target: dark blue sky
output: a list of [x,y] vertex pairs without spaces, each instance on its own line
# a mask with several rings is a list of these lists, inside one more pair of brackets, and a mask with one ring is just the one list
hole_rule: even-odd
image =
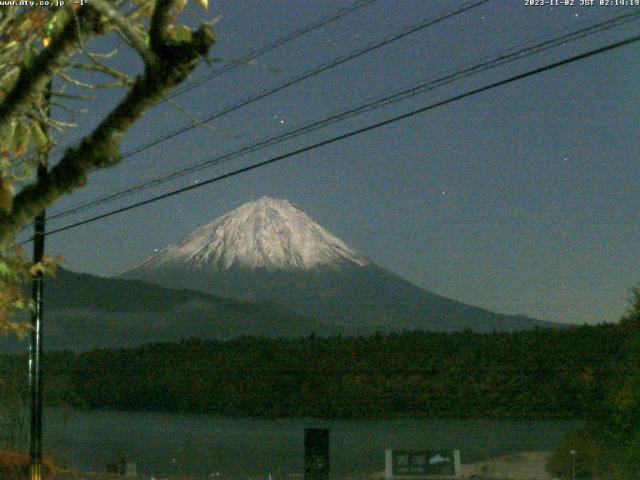
[[[375,262],[429,290],[492,310],[572,323],[615,321],[626,310],[630,287],[638,284],[640,259],[640,137],[640,46],[635,44],[529,78],[279,163],[48,238],[48,253],[64,255],[67,268],[103,275],[115,275],[211,219],[263,194],[288,199]],[[528,7],[523,0],[496,0],[338,67],[211,123],[215,131],[200,128],[134,156],[109,171],[93,173],[85,190],[64,200],[52,212],[246,145],[292,127],[493,56],[508,48],[627,12],[639,11],[640,7]],[[350,51],[464,3],[460,1],[380,0],[260,58],[256,65],[246,65],[205,84],[176,99],[186,110],[203,117]],[[182,179],[98,209],[49,223],[53,228],[321,140],[640,32],[638,21],[459,82]],[[351,3],[344,1],[240,1],[212,2],[210,16],[220,16],[215,28],[220,38],[211,55],[228,62]],[[175,108],[164,105],[153,110],[124,138],[123,152],[188,122]],[[81,122],[90,125],[119,92],[108,92]],[[223,65],[217,62],[194,73],[195,79]],[[121,59],[125,68],[136,64],[134,56]]]

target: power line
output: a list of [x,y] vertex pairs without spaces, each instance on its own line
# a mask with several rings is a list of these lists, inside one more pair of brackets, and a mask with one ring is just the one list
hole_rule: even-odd
[[[640,34],[632,37],[556,62],[505,79],[446,99],[389,119],[324,140],[292,151],[249,166],[244,167],[209,179],[199,183],[171,191],[146,200],[142,201],[47,232],[48,236],[90,223],[167,198],[189,191],[259,168],[281,161],[288,158],[368,132],[455,102],[523,79],[609,51],[640,41]],[[22,245],[32,239],[21,242]]]
[[351,6],[342,9],[331,15],[322,18],[279,39],[272,43],[255,50],[242,58],[224,66],[218,70],[193,81],[171,93],[166,99],[171,99],[183,94],[225,73],[250,62],[256,58],[289,42],[305,34],[322,27],[339,19],[355,11],[378,0],[359,0]]
[[336,67],[346,62],[396,41],[445,20],[453,17],[491,1],[492,0],[477,0],[456,9],[445,12],[435,17],[430,17],[415,25],[406,27],[398,33],[389,36],[337,58],[328,63],[323,64],[298,76],[292,78],[274,87],[247,98],[238,103],[213,114],[197,124],[191,124],[180,128],[136,147],[121,155],[122,161],[158,144],[187,132],[201,125],[212,121],[291,86]]
[[[226,65],[218,69],[175,90],[170,94],[161,99],[157,105],[163,103],[187,92],[201,85],[241,66],[249,63],[259,57],[296,39],[306,34],[323,27],[340,19],[345,16],[379,0],[358,0],[352,5],[341,9],[334,13],[321,18],[286,35],[269,44],[265,45]],[[71,145],[59,146],[56,150],[62,150],[67,148]]]
[[292,78],[272,88],[267,89],[257,94],[248,97],[241,101],[211,115],[197,124],[189,124],[136,147],[122,155],[121,160],[128,158],[172,138],[185,133],[201,125],[205,124],[283,90],[334,68],[340,65],[425,29],[431,26],[492,1],[493,0],[476,0],[454,10],[450,10],[435,17],[429,18],[415,25],[407,27],[398,33],[394,34],[355,50]]
[[489,69],[522,59],[527,57],[604,30],[610,29],[640,18],[640,11],[632,14],[621,15],[604,22],[589,26],[526,48],[518,50],[514,47],[492,59],[452,73],[428,82],[423,82],[401,90],[395,93],[331,115],[322,119],[311,122],[279,135],[265,139],[247,147],[187,166],[167,174],[85,203],[53,214],[48,219],[60,218],[134,194],[194,172],[231,160],[238,157],[299,136],[348,118],[421,94]]

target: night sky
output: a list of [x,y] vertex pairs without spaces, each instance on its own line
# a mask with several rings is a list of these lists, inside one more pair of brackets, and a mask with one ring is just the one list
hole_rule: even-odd
[[[378,264],[428,290],[490,310],[564,322],[593,323],[618,320],[628,306],[629,289],[640,281],[640,136],[640,47],[637,43],[519,81],[337,143],[154,204],[48,237],[47,253],[63,255],[65,268],[107,276],[128,269],[158,249],[178,240],[198,226],[246,202],[264,195],[289,199],[331,231]],[[525,6],[525,0],[495,0],[358,58],[219,119],[127,159],[111,170],[93,173],[86,188],[52,207],[52,213],[208,158],[240,148],[299,125],[497,55],[504,50],[625,13],[637,12],[640,7]],[[452,0],[379,0],[176,98],[176,102],[196,116],[204,117],[348,52],[466,3]],[[52,229],[259,161],[439,101],[477,87],[640,33],[639,21],[507,65],[200,172],[104,206],[48,223]],[[195,80],[292,31],[351,4],[345,1],[210,0],[209,18],[218,17],[215,28],[219,41],[212,51],[213,63],[194,72]],[[175,106],[157,106],[123,140],[123,152],[190,122]],[[123,92],[110,90],[99,99],[66,141],[85,132]],[[120,59],[125,69],[135,69],[139,62],[132,53]]]

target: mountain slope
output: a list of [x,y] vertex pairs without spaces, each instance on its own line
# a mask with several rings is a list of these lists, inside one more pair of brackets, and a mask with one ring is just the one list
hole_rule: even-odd
[[287,201],[263,197],[257,201],[249,203],[197,229],[177,244],[169,246],[134,269],[138,273],[151,272],[159,268],[184,267],[194,270],[228,270],[232,268],[247,269],[288,270],[336,267],[346,264],[364,266],[369,263],[364,257],[350,249],[346,244],[315,222],[306,214]]
[[[45,289],[44,330],[47,350],[82,350],[111,347],[131,347],[153,342],[175,341],[192,337],[207,339],[227,339],[245,335],[276,337],[289,337],[306,336],[312,334],[327,335],[341,333],[339,329],[326,323],[307,318],[273,302],[253,303],[218,297],[198,292],[169,289],[136,280],[125,280],[105,278],[59,269],[55,279],[46,281]],[[27,340],[0,339],[0,351],[27,350]]]
[[169,287],[180,286],[213,294],[254,301],[276,301],[303,315],[334,323],[340,327],[362,331],[416,329],[443,331],[458,331],[467,328],[482,332],[519,330],[555,324],[525,317],[503,315],[452,300],[422,289],[374,264],[316,223],[311,218],[288,201],[264,198],[247,204],[201,227],[176,244],[168,247],[125,274],[121,278],[134,278]]
[[219,295],[254,301],[275,301],[303,315],[324,320],[345,329],[363,333],[377,331],[414,329],[451,332],[469,329],[479,332],[510,331],[552,326],[556,324],[526,317],[500,314],[450,299],[419,288],[407,281],[379,267],[371,266],[365,268],[343,268],[339,270],[321,269],[310,272],[300,271],[277,271],[255,270],[250,272],[239,270],[200,272],[196,275],[192,272],[176,269],[164,269],[144,277],[147,281],[168,286],[179,283],[195,290],[214,292]]

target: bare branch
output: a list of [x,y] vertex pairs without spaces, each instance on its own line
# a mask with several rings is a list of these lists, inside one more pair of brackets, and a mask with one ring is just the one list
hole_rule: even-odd
[[43,91],[55,71],[71,53],[77,41],[76,26],[72,15],[68,15],[64,29],[54,40],[49,48],[45,48],[39,55],[31,68],[23,68],[12,88],[0,105],[0,128],[5,128],[7,124],[14,116],[27,108],[30,102],[28,102],[29,97],[34,96]]
[[84,52],[90,59],[95,60],[102,58],[104,59],[113,58],[119,51],[120,46],[117,46],[117,47],[110,51],[106,53],[90,52],[86,51]]
[[77,127],[77,124],[73,122],[66,122],[58,120],[49,119],[48,124],[53,128],[59,131],[61,131],[65,129],[66,128],[72,128]]
[[72,116],[74,115],[85,114],[90,110],[86,108],[80,108],[78,109],[72,108],[62,103],[53,101],[49,103],[52,105],[50,106],[54,107],[59,108],[64,111],[68,114]]
[[118,87],[123,87],[122,82],[118,81],[105,83],[91,83],[83,82],[79,80],[73,78],[67,74],[63,72],[59,72],[59,77],[71,84],[75,86],[81,87],[87,89],[94,89],[92,90]]
[[148,4],[140,4],[134,9],[127,13],[126,16],[130,21],[139,19],[140,17],[144,15],[148,8]]
[[2,71],[2,80],[4,81],[8,81],[10,77],[15,77],[19,76],[20,72],[20,68],[17,66],[11,66],[8,70],[4,71]]
[[66,94],[61,91],[56,92],[52,92],[52,97],[70,99],[68,100],[85,101],[92,101],[98,98],[94,95],[86,95],[70,94]]
[[17,17],[18,13],[18,9],[2,9],[2,19],[0,22],[0,32],[4,32],[9,24],[11,22]]
[[68,14],[62,31],[55,36],[50,46],[41,51],[31,67],[23,67],[13,87],[0,104],[0,128],[5,128],[8,122],[17,115],[29,107],[29,98],[36,96],[43,91],[46,85],[54,74],[77,47],[79,29],[96,32],[100,30],[100,22],[94,10],[85,6],[80,9],[79,17],[81,25],[77,25],[73,15]]
[[159,0],[153,16],[151,30],[155,32],[159,61],[155,64],[146,66],[144,74],[138,77],[126,96],[92,133],[84,137],[77,147],[67,149],[62,159],[46,176],[25,187],[14,197],[13,206],[10,212],[0,212],[0,243],[10,237],[16,230],[29,222],[41,211],[62,195],[70,192],[86,183],[88,173],[93,168],[105,168],[120,162],[119,141],[124,134],[145,112],[185,79],[196,66],[200,59],[207,56],[209,49],[216,39],[210,29],[204,25],[195,31],[190,42],[172,43],[164,41],[162,30],[167,24],[166,16],[171,8],[172,0]]
[[76,63],[71,65],[72,68],[85,70],[97,72],[102,73],[118,80],[120,80],[121,85],[129,86],[133,85],[134,79],[130,76],[125,73],[107,66],[98,62],[93,63]]
[[177,102],[175,100],[165,97],[164,101],[170,104],[183,115],[195,125],[200,128],[205,128],[213,133],[217,134],[217,135],[221,134],[229,138],[240,138],[241,135],[228,132],[215,127],[205,122],[192,113]]
[[95,8],[115,25],[123,36],[129,42],[131,46],[137,50],[145,63],[149,65],[153,64],[158,60],[154,53],[147,45],[144,38],[131,22],[117,10],[106,0],[92,0],[91,5]]

